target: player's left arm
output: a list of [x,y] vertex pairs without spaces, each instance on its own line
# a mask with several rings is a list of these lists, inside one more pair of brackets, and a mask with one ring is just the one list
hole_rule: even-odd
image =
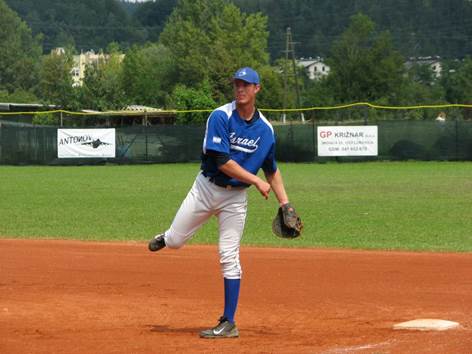
[[275,140],[274,140],[266,157],[261,167],[264,172],[266,179],[275,195],[280,205],[281,206],[287,204],[289,201],[284,185],[284,184],[280,170],[277,166],[275,158]]
[[270,184],[271,188],[275,195],[278,201],[280,206],[287,204],[289,201],[284,185],[280,169],[276,168],[275,172],[264,170],[264,172],[267,182]]
[[275,144],[273,144],[262,166],[266,179],[274,193],[280,205],[278,209],[276,218],[274,219],[272,227],[275,234],[281,237],[292,238],[300,236],[303,226],[301,219],[296,212],[293,206],[289,202],[280,170],[277,166],[275,159]]

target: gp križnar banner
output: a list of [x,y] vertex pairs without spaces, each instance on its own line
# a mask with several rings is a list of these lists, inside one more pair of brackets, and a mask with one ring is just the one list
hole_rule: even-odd
[[115,129],[111,128],[109,129],[58,129],[57,136],[58,158],[115,158]]
[[374,156],[378,155],[378,126],[318,126],[317,128],[318,156]]

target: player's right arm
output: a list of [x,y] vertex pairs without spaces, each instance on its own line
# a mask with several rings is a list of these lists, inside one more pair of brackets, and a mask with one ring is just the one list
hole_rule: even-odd
[[267,199],[271,188],[270,184],[243,168],[235,161],[230,158],[230,144],[229,135],[228,118],[225,112],[217,110],[213,112],[208,119],[205,135],[204,144],[204,153],[211,155],[215,158],[219,170],[228,176],[236,179],[244,183],[254,185],[262,195]]
[[250,184],[254,185],[265,199],[269,199],[268,198],[271,188],[270,184],[266,182],[257,176],[251,173],[239,165],[236,161],[230,159],[225,163],[217,168],[223,173],[244,183]]

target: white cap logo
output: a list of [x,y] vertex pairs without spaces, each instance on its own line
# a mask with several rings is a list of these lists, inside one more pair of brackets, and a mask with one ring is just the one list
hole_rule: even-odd
[[248,67],[244,67],[235,72],[233,79],[239,79],[247,82],[248,83],[255,84],[259,84],[259,77],[257,73],[252,69]]

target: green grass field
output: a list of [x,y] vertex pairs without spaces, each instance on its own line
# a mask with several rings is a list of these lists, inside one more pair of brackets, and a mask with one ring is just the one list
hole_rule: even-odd
[[[290,247],[319,247],[445,251],[472,251],[472,219],[470,214],[472,203],[472,164],[465,162],[371,162],[373,163],[280,164],[289,196],[305,223],[305,231],[300,239],[288,241],[277,239],[271,232],[271,223],[278,205],[273,195],[268,201],[264,200],[254,188],[250,189],[249,213],[243,243],[250,245],[264,245]],[[176,211],[198,172],[198,164],[167,164],[163,165],[56,167],[22,167],[0,166],[0,238],[42,238],[96,240],[146,240],[169,226]],[[214,243],[217,239],[217,225],[214,218],[194,236],[193,243]]]

